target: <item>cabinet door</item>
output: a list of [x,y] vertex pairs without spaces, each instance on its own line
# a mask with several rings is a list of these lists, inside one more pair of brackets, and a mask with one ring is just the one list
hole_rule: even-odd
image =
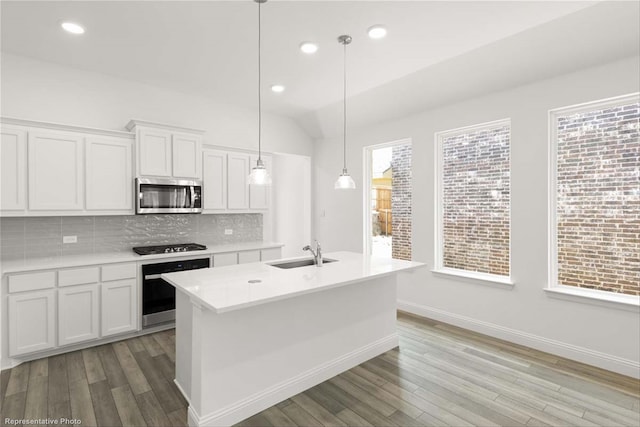
[[112,139],[91,137],[86,140],[86,210],[106,210],[133,211],[133,201],[132,190],[133,184],[132,157],[132,141],[124,139]]
[[165,131],[150,129],[140,129],[138,132],[138,158],[139,170],[139,175],[162,176],[170,177],[172,173],[171,157],[172,153],[171,148],[171,134]]
[[55,289],[17,294],[8,296],[9,356],[15,356],[48,349],[55,347]]
[[17,210],[24,210],[26,207],[25,201],[26,165],[26,160],[27,134],[25,130],[16,129],[3,125],[1,130],[0,151],[0,209],[4,211]]
[[201,140],[200,136],[181,134],[172,134],[172,151],[173,157],[172,161],[173,165],[172,171],[174,177],[181,178],[199,178],[202,176],[201,167]]
[[[268,209],[269,205],[270,197],[271,185],[249,185],[249,208],[261,210]],[[271,174],[271,156],[261,156],[266,169]],[[258,156],[251,155],[250,160],[250,168],[253,168],[257,162]]]
[[95,284],[65,287],[58,289],[58,345],[61,346],[94,339],[97,339],[99,335],[99,317],[98,312],[99,308],[98,283]]
[[249,204],[248,175],[250,171],[250,156],[246,154],[236,153],[228,153],[227,175],[228,181],[228,191],[227,195],[228,209],[249,209]]
[[28,141],[28,186],[29,210],[80,210],[84,209],[83,188],[84,180],[83,137],[73,134],[46,132],[29,132]]
[[129,331],[133,331],[137,329],[137,314],[136,279],[127,279],[109,282],[103,282],[101,285],[101,333],[102,337],[113,335]]
[[206,210],[225,210],[227,207],[227,153],[222,151],[206,150],[203,154],[203,208]]

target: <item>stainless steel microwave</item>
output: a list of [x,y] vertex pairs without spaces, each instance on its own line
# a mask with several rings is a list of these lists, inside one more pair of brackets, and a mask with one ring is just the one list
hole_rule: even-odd
[[189,180],[154,178],[136,178],[136,213],[141,214],[202,213],[202,182],[198,180]]

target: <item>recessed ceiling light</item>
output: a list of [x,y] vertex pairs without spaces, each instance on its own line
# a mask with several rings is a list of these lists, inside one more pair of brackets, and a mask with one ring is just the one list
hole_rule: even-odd
[[307,54],[311,54],[315,53],[318,49],[318,45],[314,43],[310,42],[304,42],[300,44],[300,50],[305,53]]
[[280,93],[284,91],[285,90],[285,86],[279,84],[275,84],[271,86],[271,90],[276,93]]
[[61,27],[66,31],[73,34],[82,34],[86,31],[83,27],[78,24],[71,22],[62,22]]
[[387,29],[384,26],[380,25],[374,25],[368,29],[368,36],[373,39],[380,39],[385,37],[387,33]]

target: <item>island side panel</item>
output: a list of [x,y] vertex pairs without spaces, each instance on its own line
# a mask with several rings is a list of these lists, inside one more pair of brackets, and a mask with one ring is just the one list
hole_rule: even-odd
[[[231,425],[300,392],[397,346],[396,317],[396,274],[221,314],[203,309],[201,317],[193,316],[193,322],[202,322],[201,326],[193,325],[202,334],[200,342],[201,356],[192,358],[203,361],[200,373],[193,367],[192,378],[198,378],[201,386],[198,403],[191,401],[190,415],[198,414],[198,419],[190,418],[190,423],[197,425]],[[192,348],[196,348],[199,344],[194,342]]]
[[193,323],[192,319],[193,315],[193,307],[190,300],[190,297],[178,288],[176,290],[176,357],[175,382],[187,401],[191,403],[191,395],[192,385],[191,381],[192,371],[192,355],[193,351],[192,346]]

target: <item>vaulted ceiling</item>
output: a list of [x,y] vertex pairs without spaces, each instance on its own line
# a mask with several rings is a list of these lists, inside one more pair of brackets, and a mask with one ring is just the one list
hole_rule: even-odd
[[[354,112],[356,121],[394,112],[405,114],[434,102],[445,102],[461,95],[511,85],[599,61],[638,54],[638,2],[519,1],[270,1],[262,6],[264,109],[296,118],[314,137],[328,133],[318,122],[341,100],[343,51],[336,39],[340,34],[351,34],[353,42],[348,48],[348,97],[359,100],[366,112]],[[257,84],[257,3],[247,1],[2,1],[2,51],[209,97],[223,103],[255,108]],[[77,21],[86,27],[86,34],[77,37],[59,30],[62,20]],[[375,24],[384,24],[390,33],[382,40],[368,39],[366,29]],[[318,53],[305,56],[297,47],[306,39],[319,43]],[[286,86],[285,92],[276,95],[267,88],[276,82]]]

